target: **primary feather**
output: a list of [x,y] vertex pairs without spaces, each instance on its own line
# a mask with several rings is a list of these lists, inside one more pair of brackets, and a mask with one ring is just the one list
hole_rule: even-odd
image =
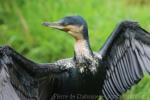
[[[113,32],[108,41],[111,39],[111,42],[105,44],[107,44],[102,49],[100,53],[103,55],[103,61],[106,62],[106,66],[105,64],[106,70],[106,78],[103,85],[102,91],[105,98],[113,99],[117,98],[124,92],[130,88],[131,88],[131,86],[139,82],[143,76],[144,72],[146,72],[150,73],[150,34],[139,26],[136,22],[126,21],[119,24],[119,25],[114,32]],[[105,49],[104,51],[102,50]]]

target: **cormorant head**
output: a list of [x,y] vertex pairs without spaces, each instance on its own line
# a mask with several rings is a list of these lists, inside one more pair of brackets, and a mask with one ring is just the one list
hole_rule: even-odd
[[84,19],[80,16],[67,16],[60,20],[55,22],[44,22],[43,25],[49,27],[57,29],[64,31],[68,33],[72,36],[77,40],[88,39],[88,32],[87,25]]

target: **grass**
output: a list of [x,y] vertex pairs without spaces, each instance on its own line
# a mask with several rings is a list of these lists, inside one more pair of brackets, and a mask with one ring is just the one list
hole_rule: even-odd
[[[73,45],[74,41],[70,36],[63,32],[57,30],[53,30],[42,26],[41,23],[45,21],[52,21],[57,20],[65,16],[70,15],[79,15],[84,17],[87,21],[89,27],[89,31],[91,46],[94,51],[98,51],[104,43],[109,35],[113,30],[115,28],[116,24],[123,20],[134,20],[139,22],[142,27],[149,31],[150,31],[150,22],[149,24],[150,15],[149,11],[150,9],[150,5],[148,1],[144,0],[147,2],[141,4],[135,0],[119,0],[121,1],[115,0],[87,0],[89,1],[81,0],[31,0],[0,0],[1,4],[0,5],[0,45],[8,44],[27,57],[37,62],[51,62],[56,60],[73,56]],[[145,100],[150,98],[149,93],[150,95],[150,79],[147,74],[146,77],[136,86],[135,86],[122,97],[125,100],[141,99]]]

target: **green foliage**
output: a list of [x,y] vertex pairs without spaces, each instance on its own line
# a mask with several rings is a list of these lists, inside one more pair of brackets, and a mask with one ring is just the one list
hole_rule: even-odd
[[[73,40],[70,36],[65,33],[60,31],[47,28],[41,25],[42,22],[47,21],[53,21],[61,18],[68,15],[80,15],[84,17],[88,22],[91,44],[93,50],[98,51],[101,46],[102,46],[109,35],[113,30],[117,23],[123,20],[134,20],[139,22],[146,30],[150,31],[150,26],[149,22],[150,16],[149,9],[150,11],[150,6],[148,0],[144,0],[147,3],[139,3],[143,0],[133,0],[135,3],[130,2],[131,0],[92,0],[35,0],[0,0],[0,45],[8,44],[27,57],[34,60],[38,62],[46,62],[55,61],[55,60],[69,57],[73,56]],[[143,81],[136,86],[132,88],[133,89],[123,96],[123,99],[146,99],[150,98],[149,93],[150,95],[150,89],[149,91],[150,83],[150,79],[147,75]]]

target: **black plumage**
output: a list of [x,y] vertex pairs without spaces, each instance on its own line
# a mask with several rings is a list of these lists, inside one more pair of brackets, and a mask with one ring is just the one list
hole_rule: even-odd
[[104,45],[98,53],[92,52],[89,41],[87,25],[83,18],[79,16],[68,16],[57,22],[51,23],[45,21],[44,25],[64,31],[68,33],[75,38],[75,53],[74,57],[57,61],[53,63],[42,64],[38,64],[31,61],[19,54],[14,50],[10,47],[6,46],[0,48],[0,100],[18,100],[53,100],[57,99],[72,100],[76,99],[77,100],[97,100],[100,95],[107,99],[119,99],[120,95],[129,89],[135,84],[139,82],[142,79],[144,72],[150,73],[150,37],[149,33],[139,26],[136,22],[128,21],[124,21],[120,23],[112,33]]

